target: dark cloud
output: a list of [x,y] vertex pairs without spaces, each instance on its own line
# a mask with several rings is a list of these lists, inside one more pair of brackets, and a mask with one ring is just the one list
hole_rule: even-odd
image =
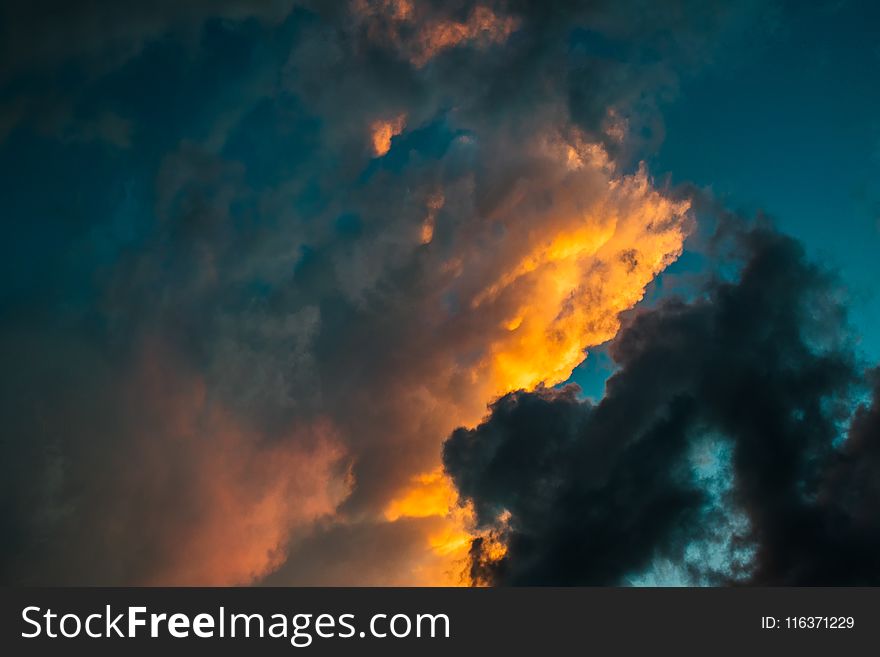
[[5,1],[0,9],[0,143],[16,126],[29,125],[46,135],[74,141],[97,140],[122,148],[130,146],[130,119],[116,114],[116,101],[106,98],[97,108],[90,97],[103,79],[137,58],[149,46],[163,40],[180,42],[190,59],[197,60],[203,29],[210,21],[238,23],[253,20],[266,25],[278,25],[295,7],[293,0],[268,0],[262,3],[243,0],[196,1],[183,3],[164,1],[129,7],[110,0],[95,0],[88,2],[67,2],[57,0]]
[[93,0],[89,2],[65,2],[61,0],[5,1],[0,16],[2,43],[0,50],[0,78],[7,81],[35,72],[57,74],[61,68],[83,67],[92,75],[103,73],[135,57],[148,42],[168,36],[195,35],[208,20],[244,20],[253,18],[271,22],[283,19],[295,4],[292,0],[271,0],[256,3],[245,0],[201,0],[185,3],[163,0],[145,5],[125,7],[111,0]]
[[[511,393],[493,404],[485,421],[473,430],[458,429],[444,445],[444,462],[465,501],[473,503],[481,530],[507,541],[507,555],[494,561],[480,538],[472,547],[472,571],[477,578],[495,584],[600,585],[633,581],[659,563],[677,563],[688,572],[689,581],[793,585],[848,585],[880,582],[880,526],[876,514],[880,403],[876,373],[870,376],[872,398],[859,405],[847,430],[847,420],[867,387],[845,323],[845,307],[833,277],[807,260],[799,243],[764,226],[733,232],[742,268],[733,281],[717,275],[692,302],[669,300],[636,315],[612,343],[611,353],[620,370],[608,380],[605,396],[596,406],[578,399],[577,388]],[[728,532],[727,556],[715,565],[689,562],[688,550]],[[729,452],[729,472],[718,466],[708,480],[699,454]]]

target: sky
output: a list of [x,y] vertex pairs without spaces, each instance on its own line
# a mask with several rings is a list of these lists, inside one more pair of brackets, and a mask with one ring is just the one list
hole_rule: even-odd
[[871,28],[880,17],[873,3],[813,3],[784,15],[772,34],[736,61],[683,83],[678,99],[671,102],[665,114],[666,138],[650,165],[656,176],[668,173],[674,181],[688,181],[710,188],[734,208],[749,213],[761,211],[773,216],[780,228],[802,240],[813,256],[841,272],[851,290],[853,319],[858,325],[864,348],[875,361],[880,355],[880,300],[876,292],[877,257],[880,235],[880,124],[875,109],[880,101],[880,88],[873,82],[880,71],[877,37]]
[[[880,72],[879,43],[871,27],[880,18],[873,2],[781,3],[778,14],[764,18],[771,25],[735,53],[719,56],[717,63],[681,80],[676,94],[664,102],[661,144],[647,158],[653,176],[707,188],[731,208],[746,215],[769,214],[781,229],[801,240],[813,257],[840,273],[847,285],[851,321],[856,324],[860,346],[872,361],[880,360],[880,296],[875,288],[880,266],[880,126],[875,109],[880,103],[880,88],[874,81]],[[585,361],[573,379],[594,395],[601,395],[608,367]],[[685,258],[672,267],[688,268],[693,265]]]
[[880,525],[871,510],[880,464],[880,299],[876,292],[880,246],[880,48],[877,8],[868,2],[663,1],[398,0],[157,2],[142,6],[44,1],[5,3],[0,15],[0,345],[1,579],[14,584],[161,585],[436,585],[869,584],[880,580]]

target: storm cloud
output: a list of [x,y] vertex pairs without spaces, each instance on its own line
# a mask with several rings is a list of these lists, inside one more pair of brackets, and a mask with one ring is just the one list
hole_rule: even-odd
[[[0,305],[3,580],[18,583],[112,584],[381,583],[456,584],[475,529],[440,464],[440,447],[456,426],[474,426],[498,396],[497,412],[527,394],[509,392],[563,383],[592,347],[609,341],[658,275],[680,256],[695,225],[690,196],[654,180],[642,160],[663,139],[662,107],[683,80],[773,23],[767,3],[641,2],[410,2],[406,0],[247,3],[237,2],[157,3],[130,12],[104,1],[76,10],[68,3],[6,3],[0,77],[0,184],[6,203]],[[652,486],[659,497],[636,512],[652,542],[699,516],[704,493],[679,471],[617,468],[611,429],[637,434],[652,421],[649,397],[617,411],[585,408],[573,393],[533,392],[534,404],[569,408],[564,426],[602,424],[608,445],[591,467],[632,487]],[[447,468],[474,504],[486,547],[492,540],[496,515],[507,508],[468,488],[467,466]],[[661,436],[639,458],[673,466],[690,443]],[[671,389],[693,383],[685,369],[668,373]],[[667,421],[689,425],[693,411],[684,404]],[[547,478],[565,479],[546,454]],[[556,488],[536,482],[543,496]]]
[[[483,535],[471,544],[471,568],[475,580],[493,584],[606,585],[649,581],[663,565],[682,583],[793,585],[854,585],[880,582],[880,523],[876,516],[880,402],[877,371],[864,371],[846,322],[844,297],[835,277],[807,259],[800,244],[763,224],[750,227],[723,225],[724,243],[732,245],[739,271],[731,276],[729,260],[691,301],[670,299],[634,315],[611,344],[610,352],[619,370],[608,380],[605,395],[597,404],[580,399],[576,386],[509,393],[492,405],[488,416],[476,429],[458,429],[444,445],[444,463],[465,502],[472,504]],[[698,549],[715,553],[695,560]]]

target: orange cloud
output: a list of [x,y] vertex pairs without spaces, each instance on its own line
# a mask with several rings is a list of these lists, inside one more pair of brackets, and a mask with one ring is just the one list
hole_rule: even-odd
[[464,21],[441,16],[428,15],[428,6],[414,3],[409,0],[354,0],[351,4],[353,14],[365,23],[369,38],[375,43],[395,45],[414,66],[421,68],[443,51],[465,44],[472,44],[480,48],[502,43],[518,28],[519,22],[515,17],[498,15],[491,8],[481,5],[475,6]]
[[152,566],[139,580],[147,585],[246,585],[272,571],[285,561],[287,545],[319,518],[331,514],[348,493],[351,483],[343,466],[345,454],[329,421],[320,420],[294,430],[282,438],[265,438],[237,422],[229,413],[209,402],[201,380],[178,373],[154,350],[140,367],[132,384],[130,401],[147,417],[128,457],[139,465],[127,471],[115,494],[121,502],[109,531],[143,534],[149,539]]
[[406,114],[401,114],[391,119],[374,121],[370,126],[371,140],[374,157],[380,157],[386,154],[390,150],[392,137],[401,134],[406,124]]
[[483,47],[504,42],[518,26],[518,21],[512,17],[500,17],[486,6],[477,6],[472,11],[466,21],[440,20],[429,22],[419,33],[416,41],[412,47],[411,61],[418,67],[423,66],[442,51],[462,44],[471,42]]
[[400,497],[393,500],[386,508],[384,512],[386,519],[393,522],[401,517],[424,517],[436,515],[445,516],[454,508],[457,498],[456,490],[449,479],[443,475],[443,471],[439,468],[431,472],[418,475],[413,478],[411,487]]
[[475,517],[471,505],[459,506],[456,488],[440,467],[433,471],[413,477],[409,488],[403,491],[401,496],[392,500],[386,508],[384,514],[389,523],[405,518],[435,518],[437,522],[429,526],[426,536],[427,548],[421,559],[415,560],[408,581],[431,585],[456,586],[481,583],[470,581],[465,571],[472,541],[479,536],[484,542],[484,553],[495,559],[501,558],[506,550],[506,546],[497,536],[475,530]]
[[422,244],[427,244],[432,241],[436,222],[436,215],[443,206],[445,202],[443,195],[438,193],[428,197],[427,202],[427,214],[422,224],[420,238]]
[[[601,146],[586,142],[578,135],[565,139],[557,135],[543,136],[526,145],[542,163],[541,174],[520,189],[492,218],[505,228],[494,241],[460,251],[446,289],[471,299],[464,315],[456,316],[457,325],[471,326],[474,333],[461,335],[450,360],[461,363],[466,350],[482,355],[448,373],[454,387],[436,390],[434,399],[446,420],[441,440],[455,427],[477,422],[489,401],[513,390],[563,382],[584,359],[589,348],[613,338],[620,326],[619,315],[641,301],[647,284],[680,255],[689,227],[689,202],[671,200],[653,188],[644,168],[630,175],[618,175]],[[472,514],[455,504],[455,490],[439,469],[414,477],[387,505],[384,516],[391,522],[403,517],[438,516],[444,522],[427,537],[431,552],[425,563],[446,559],[446,568],[435,567],[421,571],[439,579],[417,583],[454,583],[455,563],[462,563],[473,538],[492,541],[493,553],[503,553],[501,537],[481,537],[473,532]]]

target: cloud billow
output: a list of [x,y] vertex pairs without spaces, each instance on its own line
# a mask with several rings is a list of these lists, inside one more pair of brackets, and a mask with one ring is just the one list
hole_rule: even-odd
[[[745,1],[725,9],[697,0],[666,2],[666,11],[646,12],[644,2],[357,0],[338,2],[158,2],[134,10],[106,0],[81,8],[56,0],[4,3],[0,55],[0,184],[9,217],[0,312],[0,375],[2,580],[26,584],[455,583],[469,524],[453,510],[455,493],[440,469],[440,446],[455,426],[477,424],[487,403],[514,390],[564,382],[592,347],[609,340],[655,278],[679,256],[694,223],[688,199],[655,182],[641,162],[663,136],[659,109],[684,77],[750,33],[765,3]],[[692,513],[703,499],[678,473],[656,472],[652,486],[677,491],[666,507]],[[584,424],[609,413],[578,406],[572,413]],[[649,507],[659,537],[674,520]]]
[[[611,353],[619,368],[607,383],[605,396],[596,404],[578,399],[577,387],[514,392],[492,404],[489,416],[475,429],[458,429],[444,445],[444,463],[464,502],[472,503],[481,531],[506,544],[505,554],[488,554],[481,536],[471,547],[471,569],[475,580],[493,584],[560,585],[612,585],[635,581],[658,563],[675,563],[686,572],[685,583],[743,583],[773,585],[861,585],[880,582],[880,524],[875,513],[880,465],[880,390],[876,373],[865,374],[846,327],[845,308],[833,277],[805,257],[801,244],[763,225],[734,231],[741,268],[735,281],[716,275],[692,302],[670,299],[635,315],[612,342]],[[730,470],[723,495],[714,497],[695,469],[693,456],[707,440],[717,449],[729,450]],[[693,546],[728,533],[726,558],[701,561],[687,558]],[[733,511],[743,515],[744,522],[732,522]]]

